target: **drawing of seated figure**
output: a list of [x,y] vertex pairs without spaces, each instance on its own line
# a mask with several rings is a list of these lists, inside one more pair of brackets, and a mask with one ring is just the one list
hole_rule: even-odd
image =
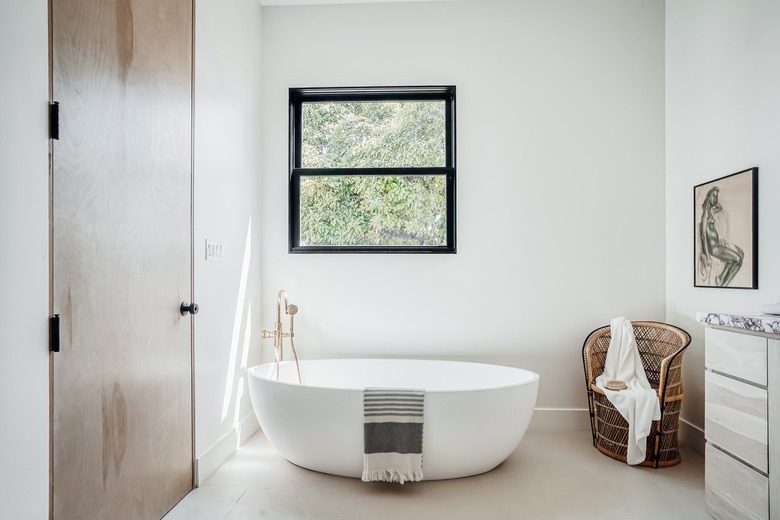
[[719,232],[722,215],[717,215],[724,210],[718,200],[719,188],[715,186],[708,191],[702,206],[703,211],[699,225],[700,243],[701,251],[699,255],[698,264],[699,275],[705,282],[709,282],[712,273],[713,263],[713,258],[721,262],[723,267],[720,273],[715,276],[715,286],[724,287],[729,285],[742,266],[744,255],[743,250],[737,246],[729,243],[720,235],[724,234]]

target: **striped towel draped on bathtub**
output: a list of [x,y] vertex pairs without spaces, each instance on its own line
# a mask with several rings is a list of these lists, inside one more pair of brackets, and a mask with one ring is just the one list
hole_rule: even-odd
[[402,484],[407,481],[419,481],[423,479],[422,459],[423,416],[425,392],[421,389],[364,388],[364,468],[362,480],[367,482],[376,481],[397,482]]

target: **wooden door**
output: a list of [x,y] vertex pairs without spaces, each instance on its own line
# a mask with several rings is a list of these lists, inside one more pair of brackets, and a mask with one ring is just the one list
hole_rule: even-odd
[[159,519],[192,488],[193,472],[191,317],[179,314],[179,303],[191,300],[191,254],[192,0],[51,0],[52,97],[60,103],[60,132],[52,147],[53,311],[61,315],[61,351],[52,355],[52,509],[54,520]]

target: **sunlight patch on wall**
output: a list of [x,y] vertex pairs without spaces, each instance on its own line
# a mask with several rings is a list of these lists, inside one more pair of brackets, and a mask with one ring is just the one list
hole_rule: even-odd
[[[228,415],[230,404],[232,399],[236,372],[236,362],[241,332],[241,325],[244,318],[244,303],[246,298],[247,286],[251,253],[251,235],[252,223],[250,218],[247,228],[247,232],[238,294],[236,304],[233,329],[230,347],[230,352],[229,361],[227,367],[226,382],[221,419],[223,422]],[[246,318],[248,323],[250,318],[247,314]]]

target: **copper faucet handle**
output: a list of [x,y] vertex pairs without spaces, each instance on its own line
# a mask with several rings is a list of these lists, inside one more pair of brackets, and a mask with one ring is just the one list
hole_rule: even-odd
[[262,331],[262,339],[270,339],[275,337],[275,331],[263,330]]

